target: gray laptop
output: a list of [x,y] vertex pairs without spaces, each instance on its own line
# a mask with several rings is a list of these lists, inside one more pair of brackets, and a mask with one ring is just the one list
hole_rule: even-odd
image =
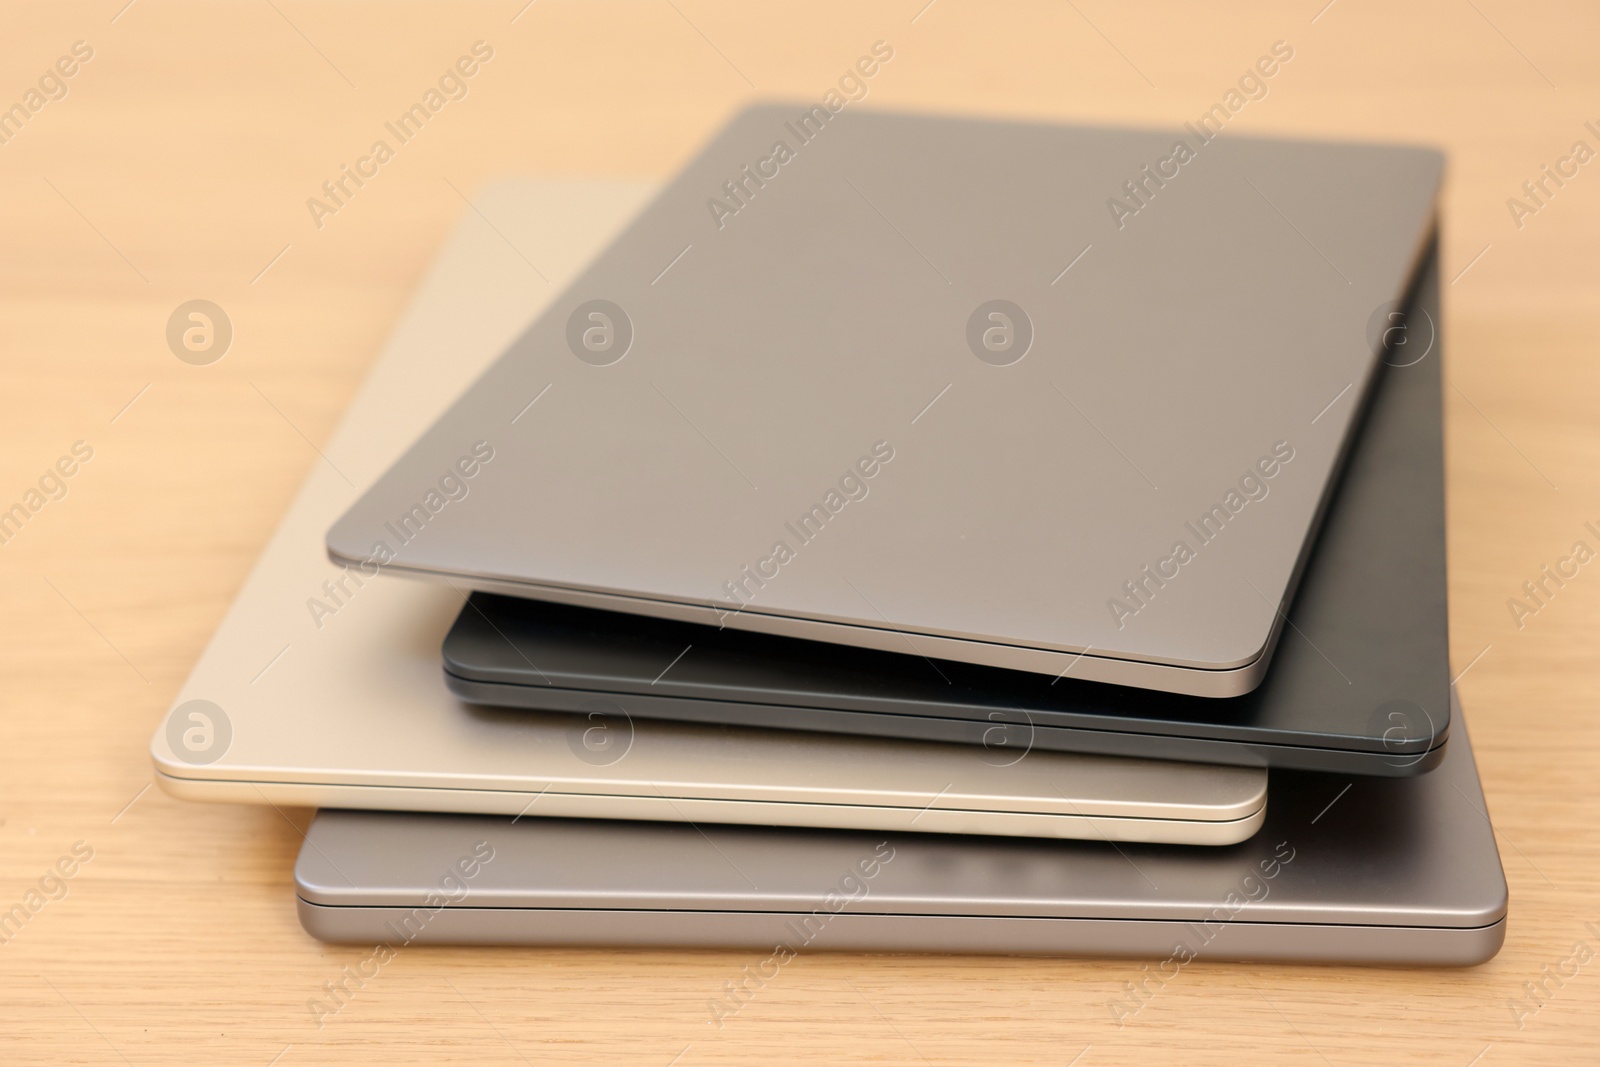
[[740,113],[327,533],[334,561],[451,579],[461,587],[877,649],[1203,696],[1239,695],[1260,682],[1377,360],[1386,313],[1405,291],[1431,228],[1442,158],[1429,149],[1065,127],[772,105]]
[[1449,730],[1450,683],[1441,387],[1443,360],[1437,258],[1433,253],[1421,273],[1403,333],[1398,328],[1287,617],[1288,628],[1263,683],[1247,695],[1217,699],[1179,695],[916,657],[490,594],[474,594],[443,643],[445,681],[458,696],[481,703],[571,711],[598,696],[636,716],[989,744],[1008,736],[1013,746],[1397,777],[1425,773],[1440,760]]
[[1507,889],[1466,731],[1459,722],[1440,769],[1413,779],[1388,779],[1274,771],[1267,825],[1247,843],[1215,848],[775,829],[683,824],[549,820],[322,811],[311,826],[294,872],[302,924],[318,939],[372,944],[436,943],[721,948],[780,953],[811,949],[1137,956],[1183,964],[1194,958],[1445,965],[1475,964],[1495,955],[1505,936]]

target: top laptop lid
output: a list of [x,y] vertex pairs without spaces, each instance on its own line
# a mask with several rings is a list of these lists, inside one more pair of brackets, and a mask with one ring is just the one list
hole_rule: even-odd
[[1443,162],[1432,150],[978,121],[771,105],[743,111],[328,532],[330,555],[347,563],[451,578],[461,586],[1053,674],[1082,657],[1073,673],[1088,679],[1215,697],[1246,691],[1259,681],[1322,503],[1375,366],[1382,310],[1401,297],[1429,230]]

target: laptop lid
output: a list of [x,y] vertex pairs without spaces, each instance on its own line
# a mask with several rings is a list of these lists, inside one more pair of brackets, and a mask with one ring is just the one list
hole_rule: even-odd
[[1086,128],[765,105],[740,113],[327,533],[335,560],[450,579],[467,587],[913,654],[1047,673],[1198,695],[1236,695],[1257,685],[1378,357],[1371,322],[1403,294],[1430,229],[1442,158],[1428,149]]

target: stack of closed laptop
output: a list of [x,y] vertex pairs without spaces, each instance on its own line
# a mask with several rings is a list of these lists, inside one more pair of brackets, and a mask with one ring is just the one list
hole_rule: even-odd
[[1506,887],[1448,665],[1435,210],[1442,160],[1426,149],[1107,130],[765,106],[741,113],[663,190],[600,182],[507,181],[487,191],[453,238],[152,742],[159,781],[182,798],[320,806],[294,875],[306,930],[334,941],[991,952],[1466,964],[1492,957],[1504,937]]

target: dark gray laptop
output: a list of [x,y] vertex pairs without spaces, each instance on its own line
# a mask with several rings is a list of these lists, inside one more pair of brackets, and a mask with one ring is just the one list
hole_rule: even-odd
[[1203,696],[1240,695],[1260,683],[1331,484],[1377,367],[1381,316],[1407,289],[1429,234],[1443,161],[1437,152],[1412,147],[1207,136],[1204,131],[1145,132],[763,105],[739,114],[507,352],[327,533],[334,560],[449,579],[462,587],[901,653]]
[[301,922],[318,939],[369,944],[446,943],[563,946],[730,948],[766,953],[836,950],[1140,956],[1183,964],[1194,958],[1445,965],[1475,964],[1494,956],[1504,939],[1507,889],[1466,732],[1459,723],[1441,767],[1423,777],[1387,780],[1273,771],[1266,826],[1248,842],[1221,848],[1000,840],[950,835],[888,834],[655,823],[322,811],[308,832],[295,872]]
[[603,698],[630,715],[1010,746],[1396,776],[1422,773],[1438,762],[1450,724],[1438,276],[1431,258],[1406,316],[1384,327],[1392,332],[1387,359],[1288,616],[1289,625],[1263,684],[1247,695],[1217,699],[1176,695],[1063,678],[717,628],[519,598],[475,593],[443,644],[446,681],[458,696],[481,703],[573,712]]

